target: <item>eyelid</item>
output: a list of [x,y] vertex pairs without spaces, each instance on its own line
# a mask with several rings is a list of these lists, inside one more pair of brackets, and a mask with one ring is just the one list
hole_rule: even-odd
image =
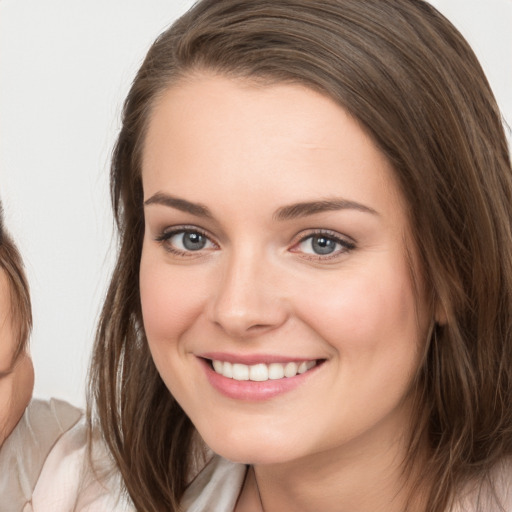
[[[356,248],[356,241],[350,237],[329,229],[313,228],[314,229],[305,230],[296,235],[289,250],[294,253],[301,253],[303,258],[316,261],[325,261],[338,258]],[[325,255],[304,253],[298,250],[293,250],[308,239],[316,236],[319,237],[323,236],[333,240],[344,248],[338,250],[333,253]]]
[[211,235],[204,229],[194,225],[190,225],[185,225],[168,226],[159,231],[161,232],[154,239],[158,241],[167,239],[179,233],[186,232],[196,232],[204,236],[213,241]]
[[303,230],[294,236],[292,243],[294,245],[310,237],[315,236],[323,236],[337,240],[345,244],[355,245],[356,241],[351,237],[333,230],[325,228],[312,228]]
[[175,247],[171,246],[168,242],[172,237],[181,233],[191,232],[200,234],[206,238],[212,244],[218,249],[219,245],[207,231],[195,225],[178,225],[176,226],[166,227],[154,238],[156,242],[160,243],[164,248],[168,252],[175,255],[185,257],[197,257],[204,256],[204,252],[210,249],[202,249],[195,251],[183,251]]

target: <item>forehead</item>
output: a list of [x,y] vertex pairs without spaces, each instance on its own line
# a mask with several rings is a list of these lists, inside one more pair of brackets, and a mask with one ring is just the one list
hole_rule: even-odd
[[387,159],[356,120],[330,98],[304,86],[289,84],[261,85],[251,81],[211,75],[191,77],[169,88],[154,106],[148,125],[142,158],[142,170],[145,196],[156,192],[165,181],[189,194],[209,180],[224,191],[250,181],[252,195],[260,189],[268,192],[270,185],[276,194],[280,187],[286,188],[287,194],[297,195],[293,200],[304,199],[305,190],[314,194],[325,194],[326,187],[338,181],[342,189],[357,195],[364,191],[365,199],[374,192],[376,196],[369,199],[378,203],[382,198],[383,190],[396,201],[400,202],[401,196],[395,183],[394,172]]

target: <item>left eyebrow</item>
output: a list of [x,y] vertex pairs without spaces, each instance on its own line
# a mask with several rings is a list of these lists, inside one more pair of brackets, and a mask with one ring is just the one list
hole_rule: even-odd
[[283,221],[304,217],[328,211],[344,210],[348,209],[360,211],[365,213],[369,213],[374,215],[378,215],[377,211],[367,206],[353,201],[342,199],[329,199],[331,200],[326,200],[307,202],[302,202],[293,204],[279,208],[273,215],[274,220]]

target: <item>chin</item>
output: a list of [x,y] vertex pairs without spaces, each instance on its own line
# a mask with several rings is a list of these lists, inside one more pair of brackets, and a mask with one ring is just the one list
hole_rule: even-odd
[[205,435],[200,431],[199,432],[204,441],[212,451],[226,459],[236,463],[256,465],[277,464],[299,458],[304,454],[298,453],[297,447],[302,445],[294,441],[288,436],[273,432],[264,432],[263,429],[250,431],[241,429],[232,429],[228,431],[225,427],[216,432],[206,428]]
[[254,446],[250,447],[227,446],[223,445],[215,448],[209,445],[210,447],[215,453],[232,462],[250,465],[267,465],[283,463],[294,459],[295,457],[288,458],[285,452],[280,451],[280,449],[275,447],[263,450],[258,446],[256,449]]

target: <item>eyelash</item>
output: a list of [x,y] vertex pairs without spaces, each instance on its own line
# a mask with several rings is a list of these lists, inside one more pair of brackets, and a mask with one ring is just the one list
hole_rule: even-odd
[[[302,234],[297,236],[295,241],[289,250],[293,253],[302,253],[303,258],[314,261],[326,261],[337,258],[355,249],[356,245],[353,240],[341,236],[334,231],[320,229],[311,231],[306,234]],[[196,251],[192,250],[181,250],[172,245],[170,241],[174,236],[182,234],[194,234],[199,235],[205,238],[207,242],[218,248],[218,246],[205,231],[193,226],[181,226],[168,231],[164,231],[154,239],[163,246],[166,251],[180,257],[191,257],[203,255],[203,248]],[[309,254],[296,249],[309,240],[313,240],[322,238],[327,241],[333,242],[342,248],[324,255],[318,254]]]
[[181,250],[177,248],[170,243],[171,238],[180,234],[196,234],[204,237],[209,242],[215,246],[218,247],[216,243],[212,241],[210,236],[204,231],[193,226],[180,226],[168,231],[164,231],[154,239],[163,246],[166,251],[175,255],[182,257],[189,257],[200,256],[202,249],[196,251],[190,250]]
[[346,254],[355,249],[356,245],[354,241],[333,231],[321,229],[311,231],[306,234],[299,234],[297,242],[295,242],[290,250],[292,252],[301,252],[298,250],[293,250],[309,240],[313,241],[315,238],[318,239],[322,238],[328,241],[331,241],[338,245],[342,248],[332,251],[334,252],[323,255],[319,254],[308,254],[302,251],[301,251],[304,258],[312,261],[326,261],[339,258],[341,255]]

